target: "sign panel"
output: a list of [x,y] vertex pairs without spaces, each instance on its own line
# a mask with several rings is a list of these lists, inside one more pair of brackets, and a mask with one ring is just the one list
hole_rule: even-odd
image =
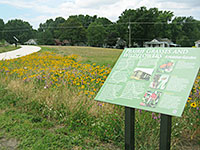
[[121,55],[112,70],[107,79],[95,98],[95,100],[111,103],[154,112],[175,116],[181,116],[199,69],[200,65],[200,48],[126,48]]
[[19,41],[14,35],[13,38],[17,41]]

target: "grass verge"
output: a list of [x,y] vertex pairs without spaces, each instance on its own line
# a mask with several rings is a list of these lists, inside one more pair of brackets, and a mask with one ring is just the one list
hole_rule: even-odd
[[[98,135],[96,128],[95,123],[101,122],[100,120],[90,116],[84,108],[80,105],[75,108],[72,113],[66,113],[66,116],[58,116],[54,115],[49,118],[49,114],[53,114],[53,112],[50,112],[46,106],[36,101],[30,101],[21,97],[6,89],[4,86],[0,85],[0,128],[1,132],[0,136],[1,138],[5,137],[10,138],[16,138],[18,142],[18,149],[23,150],[33,149],[35,150],[39,149],[46,150],[65,149],[69,150],[90,149],[102,150],[121,149],[120,144],[114,144],[103,139]],[[63,106],[60,106],[60,113],[58,114],[64,113]]]
[[4,47],[0,47],[0,53],[2,53],[15,50],[21,47],[19,45],[18,47],[12,46],[2,46]]

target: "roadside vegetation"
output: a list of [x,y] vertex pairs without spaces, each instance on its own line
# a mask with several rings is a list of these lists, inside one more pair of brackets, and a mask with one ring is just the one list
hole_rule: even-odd
[[[124,149],[124,107],[94,101],[94,98],[98,91],[105,81],[122,50],[93,48],[87,47],[42,47],[42,51],[27,56],[11,60],[0,61],[0,139],[16,138],[15,147],[21,150],[31,149],[35,150],[39,149],[46,150],[62,149],[71,150],[109,150],[113,149],[120,150]],[[200,145],[200,130],[199,111],[200,101],[200,72],[197,77],[187,103],[182,117],[173,117],[171,150],[177,150],[197,149]],[[136,110],[136,150],[142,150],[146,149],[151,150],[159,149],[159,132],[160,114]]]
[[2,53],[15,50],[21,47],[17,46],[19,47],[11,46],[0,46],[0,53]]

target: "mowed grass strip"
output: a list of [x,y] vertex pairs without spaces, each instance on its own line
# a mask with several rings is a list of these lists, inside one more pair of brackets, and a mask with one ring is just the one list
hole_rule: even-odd
[[4,47],[0,47],[0,53],[2,53],[15,50],[21,47],[17,46],[19,47],[11,46],[2,46]]
[[[90,150],[113,150],[111,149],[119,150],[122,148],[111,143],[102,142],[99,137],[95,135],[94,130],[91,125],[91,124],[95,118],[91,119],[87,118],[86,114],[76,111],[75,115],[70,117],[61,124],[58,119],[49,119],[40,111],[44,111],[45,106],[40,103],[36,101],[29,101],[21,97],[6,89],[4,86],[0,85],[0,142],[3,138],[5,142],[10,140],[8,139],[15,139],[15,146],[13,143],[7,144],[3,147],[0,143],[0,149],[11,149],[30,150],[28,149],[37,150],[83,150],[81,149]],[[83,125],[80,121],[86,119],[88,124],[89,125]]]
[[92,47],[71,46],[70,46],[42,46],[42,51],[50,51],[63,55],[70,55],[75,54],[81,57],[80,60],[83,63],[88,63],[90,64],[95,63],[99,65],[102,65],[109,66],[113,67],[115,63],[119,57],[123,50],[121,49],[102,48]]

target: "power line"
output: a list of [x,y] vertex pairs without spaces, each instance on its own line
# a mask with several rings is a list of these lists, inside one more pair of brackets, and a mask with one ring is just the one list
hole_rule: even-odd
[[20,31],[18,32],[23,31],[32,31],[32,29],[26,29],[20,28],[22,29],[13,29],[9,30],[11,29],[7,30],[8,29],[1,31],[0,30],[1,33],[8,32],[15,32]]
[[[102,26],[106,27],[116,25],[128,25],[132,24],[147,25],[155,25],[159,24],[164,25],[181,24],[200,24],[200,21],[196,21],[194,22],[129,22],[119,23],[104,25],[95,25],[92,27],[98,27]],[[41,29],[75,29],[84,27],[86,28],[90,26],[88,25],[89,26],[84,26],[80,25],[82,26],[75,26],[59,27],[51,26],[45,27],[41,27]],[[7,29],[9,28],[6,29],[2,31],[0,31],[1,32],[10,32],[25,31],[33,30],[34,29],[30,29],[16,28],[18,29],[14,28]]]

